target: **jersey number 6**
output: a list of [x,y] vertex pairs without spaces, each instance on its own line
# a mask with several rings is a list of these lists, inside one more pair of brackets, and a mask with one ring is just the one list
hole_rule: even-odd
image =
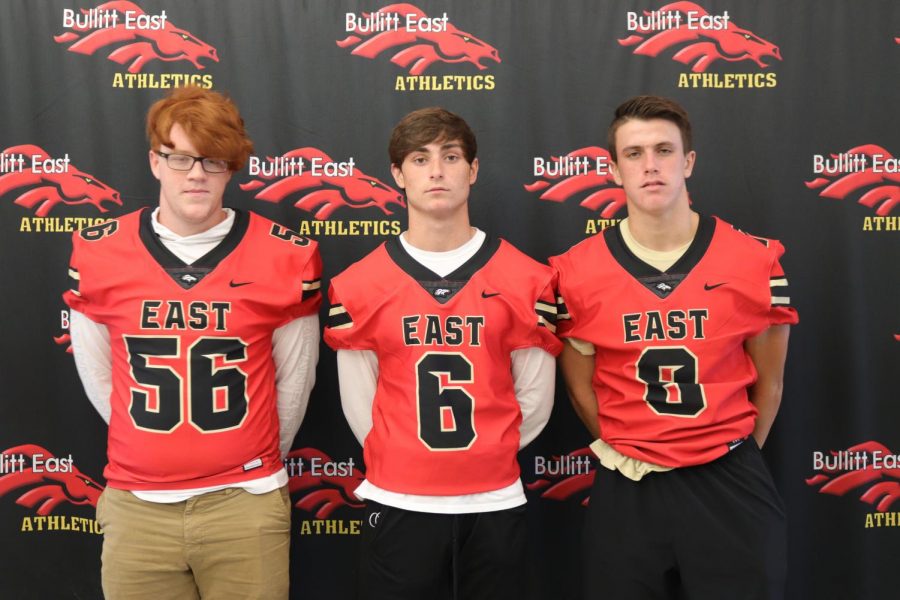
[[416,372],[419,438],[426,447],[434,451],[464,450],[470,447],[477,437],[474,422],[474,398],[460,385],[474,382],[473,366],[465,356],[459,353],[430,352],[423,355],[416,364]]

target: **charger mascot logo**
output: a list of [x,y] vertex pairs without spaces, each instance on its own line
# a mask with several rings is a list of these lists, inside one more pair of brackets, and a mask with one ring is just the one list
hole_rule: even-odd
[[[139,73],[149,61],[157,60],[172,62],[185,60],[190,62],[198,69],[205,69],[199,59],[219,61],[215,48],[197,38],[189,32],[164,21],[154,27],[136,28],[133,23],[140,23],[142,17],[148,19],[146,13],[134,3],[123,0],[115,0],[101,5],[93,9],[81,9],[81,13],[94,16],[94,21],[102,21],[99,27],[71,27],[70,31],[54,36],[54,40],[61,44],[73,42],[67,49],[71,52],[92,55],[99,50],[116,45],[107,58],[121,65],[129,64],[128,73]],[[115,15],[116,19],[107,19],[106,15]]]
[[[355,467],[347,474],[329,475],[318,473],[311,469],[304,470],[301,475],[289,477],[289,491],[292,495],[302,491],[301,497],[295,502],[295,507],[315,514],[316,518],[323,519],[327,518],[337,509],[343,506],[354,508],[363,508],[366,504],[354,495],[354,490],[364,481],[364,473]],[[314,448],[301,448],[290,452],[287,457],[308,465],[315,459],[321,464],[333,462],[328,455]]]
[[[859,500],[873,506],[880,512],[887,512],[890,507],[900,499],[900,467],[879,465],[875,458],[879,457],[881,461],[893,465],[898,461],[884,445],[877,442],[870,441],[850,447],[842,453],[832,452],[832,455],[845,457],[845,466],[838,461],[839,468],[824,468],[806,480],[808,486],[819,486],[819,493],[839,496],[843,496],[853,491],[857,492]],[[860,460],[864,455],[866,460]]]
[[[339,207],[362,208],[377,207],[388,216],[394,213],[387,206],[397,203],[402,209],[406,207],[403,195],[393,188],[355,168],[351,169],[353,174],[317,175],[309,166],[314,160],[320,165],[334,162],[329,156],[316,148],[306,147],[293,150],[283,155],[283,159],[302,159],[304,166],[301,173],[282,177],[275,175],[261,175],[256,179],[239,185],[243,191],[261,190],[254,197],[259,200],[277,203],[296,193],[304,193],[295,203],[296,207],[314,214],[316,219],[325,220]],[[269,157],[270,164],[279,162]]]
[[79,170],[66,162],[62,168],[34,168],[34,164],[43,165],[59,165],[62,159],[52,159],[46,151],[35,145],[21,145],[8,148],[2,152],[8,156],[21,156],[30,167],[0,175],[0,197],[14,190],[28,186],[38,186],[18,196],[14,203],[34,210],[37,216],[45,218],[58,204],[76,205],[89,204],[94,206],[102,213],[108,210],[102,204],[107,201],[121,207],[122,203],[119,193],[94,177]]
[[430,23],[436,21],[411,4],[392,4],[372,13],[363,13],[364,18],[377,22],[395,24],[383,31],[356,32],[335,43],[342,48],[353,48],[351,54],[373,59],[385,51],[397,51],[390,61],[403,68],[408,68],[411,75],[422,75],[433,63],[471,63],[481,70],[488,69],[481,61],[490,60],[501,63],[498,50],[470,34],[460,30],[448,22],[438,23],[437,27],[407,29],[407,23]]
[[[820,177],[804,183],[810,189],[820,189],[819,197],[840,200],[846,199],[851,194],[865,190],[858,200],[858,203],[871,208],[877,207],[876,214],[882,216],[888,215],[900,201],[900,172],[877,172],[873,166],[876,156],[880,164],[898,164],[888,151],[877,145],[869,144],[856,147],[847,151],[843,156],[860,155],[868,167],[860,171],[844,174],[836,170],[827,170]],[[840,156],[831,154],[832,158]]]
[[[590,192],[579,204],[590,210],[601,210],[602,218],[612,218],[626,203],[624,190],[616,185],[612,175],[605,171],[598,173],[594,165],[603,164],[609,165],[611,157],[608,151],[600,147],[592,146],[575,150],[562,157],[553,157],[554,173],[577,170],[576,174],[565,176],[556,174],[547,176],[523,187],[530,192],[542,192],[539,199],[560,203],[564,202],[574,195],[586,192]],[[584,168],[572,169],[573,164],[584,165]]]
[[[770,57],[782,61],[779,48],[748,30],[740,28],[729,21],[720,28],[704,28],[697,26],[697,22],[702,23],[704,17],[709,17],[709,13],[696,3],[683,1],[669,4],[659,9],[658,13],[679,13],[679,26],[658,31],[659,28],[638,28],[637,33],[618,41],[621,46],[636,46],[634,54],[655,57],[665,50],[681,44],[687,44],[675,53],[672,59],[687,65],[693,63],[692,72],[705,72],[711,64],[718,60],[733,62],[748,60],[754,61],[762,68],[769,67],[763,60]],[[689,18],[695,20],[693,29],[688,26]],[[644,11],[644,15],[651,15],[649,11]]]
[[[548,475],[525,485],[527,489],[533,491],[543,490],[540,497],[552,500],[561,501],[581,497],[581,505],[588,506],[590,498],[590,489],[596,476],[593,468],[584,473],[572,474]],[[593,451],[589,448],[582,448],[565,455],[570,459],[576,459],[587,456],[593,456]]]
[[[8,472],[0,477],[0,496],[25,488],[29,488],[17,498],[16,503],[24,507],[34,509],[37,514],[43,516],[51,514],[60,504],[89,505],[95,507],[104,487],[78,470],[72,463],[70,458],[58,458],[42,447],[30,443],[3,450],[4,462],[14,466],[3,470]],[[11,458],[22,458],[22,469],[16,468],[16,462]],[[24,466],[26,457],[28,466]]]

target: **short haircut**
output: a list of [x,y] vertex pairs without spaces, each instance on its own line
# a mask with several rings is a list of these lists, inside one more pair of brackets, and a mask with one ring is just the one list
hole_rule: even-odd
[[158,150],[162,144],[173,148],[170,133],[176,123],[182,127],[192,143],[203,156],[227,160],[230,171],[238,171],[243,167],[253,150],[253,145],[246,132],[243,120],[234,102],[220,93],[195,86],[187,86],[174,89],[163,98],[154,103],[148,111],[146,129],[151,149]]
[[692,150],[692,130],[690,121],[687,113],[683,107],[673,100],[661,96],[646,95],[629,98],[616,109],[614,117],[608,129],[607,142],[609,151],[613,161],[617,161],[616,142],[616,134],[619,127],[629,120],[634,119],[642,120],[661,119],[669,121],[677,125],[680,130],[685,154]]
[[475,136],[466,121],[457,115],[440,107],[430,107],[413,111],[401,119],[393,129],[388,147],[391,164],[399,167],[407,156],[418,149],[435,142],[459,141],[465,158],[471,164],[477,156],[477,144]]

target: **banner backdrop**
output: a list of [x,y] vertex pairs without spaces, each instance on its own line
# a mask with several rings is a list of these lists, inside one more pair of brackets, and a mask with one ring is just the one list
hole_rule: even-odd
[[[623,193],[608,176],[605,131],[614,107],[632,94],[651,93],[675,97],[692,114],[698,160],[688,186],[694,207],[758,235],[780,239],[801,322],[792,330],[782,408],[765,451],[789,514],[789,598],[895,598],[894,574],[900,561],[900,415],[896,379],[900,341],[898,257],[900,9],[895,1],[732,0],[661,1],[515,0],[398,4],[344,1],[16,1],[0,3],[0,195],[2,395],[0,402],[0,595],[6,598],[100,598],[100,531],[94,519],[105,461],[106,427],[84,396],[69,350],[64,292],[72,231],[158,202],[158,184],[149,171],[143,126],[146,109],[169,88],[190,83],[227,92],[238,103],[255,144],[255,157],[228,185],[226,205],[254,210],[320,242],[327,279],[405,228],[405,200],[390,175],[386,146],[391,127],[409,110],[439,104],[465,117],[478,135],[481,171],[470,200],[473,223],[542,261],[625,216]],[[350,599],[363,510],[351,491],[364,475],[361,450],[341,414],[333,353],[323,346],[310,408],[287,463],[293,500],[292,599]],[[574,599],[579,595],[581,523],[593,470],[584,450],[589,441],[560,385],[550,425],[519,457],[530,500],[530,599]]]

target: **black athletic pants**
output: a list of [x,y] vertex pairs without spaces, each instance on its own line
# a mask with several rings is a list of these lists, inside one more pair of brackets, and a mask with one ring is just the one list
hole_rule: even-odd
[[636,482],[598,465],[589,505],[585,535],[584,600],[688,599],[693,600],[777,600],[783,598],[786,575],[786,526],[783,504],[752,435],[737,448],[711,463],[659,473],[651,473]]
[[439,514],[415,512],[370,502],[364,518],[361,543],[358,597],[363,600],[520,600],[522,596],[526,539],[525,506],[500,511],[462,514]]

